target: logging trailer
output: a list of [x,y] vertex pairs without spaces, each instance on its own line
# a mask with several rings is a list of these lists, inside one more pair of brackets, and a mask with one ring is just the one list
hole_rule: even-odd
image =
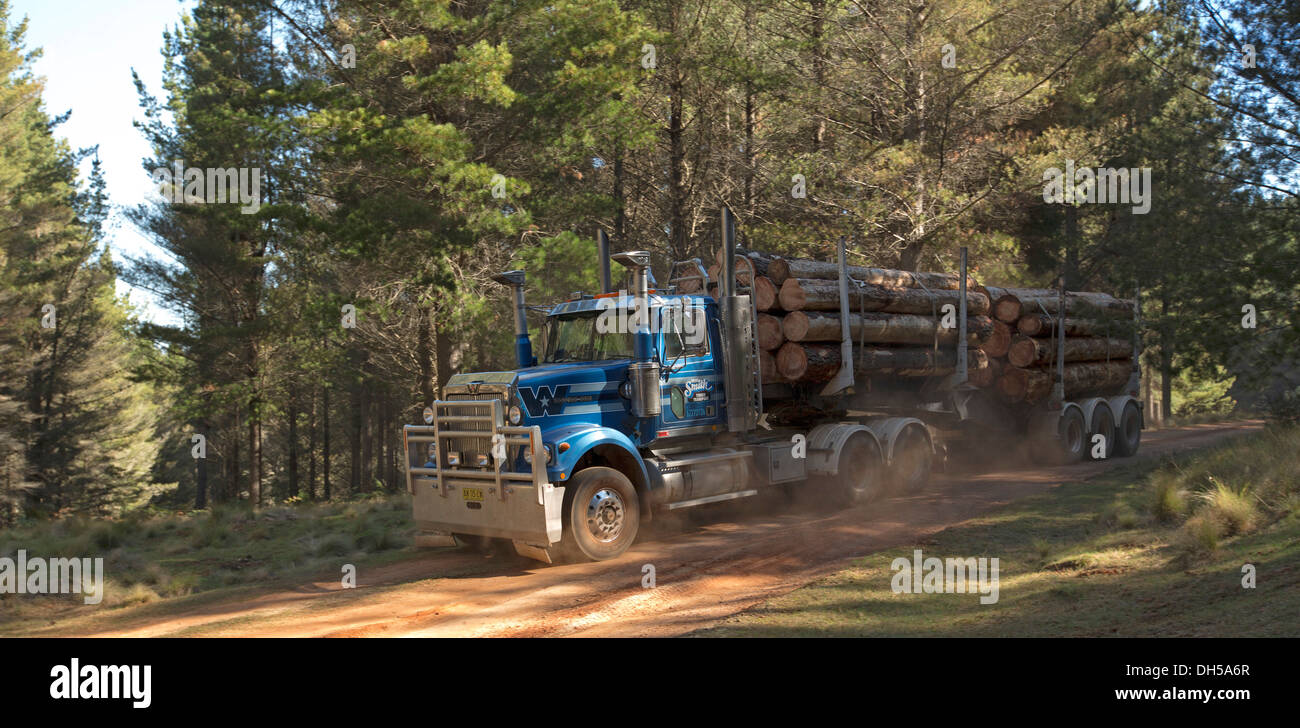
[[[955,349],[955,369],[933,376],[854,375],[845,242],[839,244],[840,368],[831,381],[822,383],[763,383],[750,283],[758,280],[751,260],[736,253],[732,216],[724,207],[721,218],[722,257],[716,296],[707,295],[708,276],[699,259],[673,263],[665,290],[653,289],[648,252],[624,252],[612,258],[629,269],[631,294],[612,290],[608,236],[599,232],[600,294],[578,294],[548,310],[543,357],[534,357],[527,324],[522,270],[495,276],[513,292],[517,370],[458,374],[448,378],[441,397],[424,410],[424,424],[404,426],[406,482],[412,496],[418,546],[444,546],[491,539],[510,541],[519,554],[546,562],[616,558],[630,547],[642,525],[657,514],[753,496],[775,489],[801,490],[837,505],[922,487],[958,441],[995,431],[1058,463],[1096,456],[1099,441],[1106,457],[1132,455],[1139,447],[1142,425],[1136,364],[1122,389],[1066,398],[1062,357],[1057,360],[1052,395],[1038,405],[1011,405],[967,381],[966,249],[961,254],[959,334],[943,347]],[[632,322],[623,330],[609,328],[609,320]]]

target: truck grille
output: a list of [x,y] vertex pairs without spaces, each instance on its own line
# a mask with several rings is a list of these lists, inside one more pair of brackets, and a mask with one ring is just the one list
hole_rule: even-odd
[[440,462],[443,467],[447,467],[446,455],[450,452],[459,452],[461,457],[459,468],[491,470],[490,466],[481,467],[477,465],[479,456],[486,456],[491,463],[491,439],[493,427],[490,421],[493,413],[493,401],[502,401],[502,411],[506,410],[505,396],[494,393],[483,393],[479,395],[461,394],[448,394],[446,401],[463,402],[482,402],[481,406],[467,405],[457,409],[458,414],[481,418],[482,420],[458,422],[454,429],[461,431],[480,431],[485,434],[481,437],[448,437],[444,439]]
[[[490,490],[505,498],[510,484],[532,484],[541,498],[541,489],[546,480],[546,467],[532,468],[523,461],[524,449],[531,451],[534,462],[544,462],[546,457],[539,426],[508,426],[505,422],[505,402],[501,396],[473,397],[463,395],[459,398],[433,402],[433,423],[428,425],[408,425],[403,429],[407,452],[407,469],[408,489],[415,494],[416,479],[429,480],[445,496],[451,478],[487,481]],[[493,437],[499,437],[506,450],[506,460],[498,461],[492,457]],[[448,461],[449,452],[459,452],[460,463],[452,466]],[[480,455],[484,457],[486,465],[478,465]],[[436,452],[436,457],[429,456],[431,451]]]

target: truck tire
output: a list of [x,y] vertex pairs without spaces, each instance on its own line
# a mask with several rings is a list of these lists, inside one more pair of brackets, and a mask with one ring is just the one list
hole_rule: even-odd
[[1115,432],[1115,457],[1128,457],[1136,454],[1140,447],[1141,435],[1141,414],[1135,402],[1129,401],[1125,405],[1116,423]]
[[565,561],[602,560],[613,559],[625,552],[635,540],[639,527],[639,503],[638,496],[630,480],[619,471],[606,467],[589,467],[578,472],[567,484],[562,514],[563,528],[560,552]]
[[890,466],[891,490],[898,493],[911,493],[921,489],[928,483],[933,463],[933,452],[929,440],[919,428],[911,425],[900,432],[894,444]]
[[[1111,458],[1115,454],[1117,436],[1114,418],[1108,405],[1099,402],[1093,409],[1091,422],[1088,429],[1088,441],[1086,445],[1086,457],[1091,460],[1099,460]],[[1104,437],[1105,448],[1102,457],[1098,458],[1093,456],[1094,445],[1093,440],[1096,435],[1100,435]]]
[[883,491],[882,472],[882,461],[879,448],[866,433],[858,433],[851,436],[843,446],[839,455],[836,474],[828,479],[829,488],[825,490],[825,497],[820,500],[826,506],[839,509],[852,505],[855,500],[866,502],[876,499]]
[[1061,464],[1068,464],[1078,462],[1086,456],[1088,440],[1087,434],[1089,429],[1082,412],[1078,407],[1067,407],[1061,414],[1058,420],[1056,436],[1051,442],[1052,452],[1052,459]]

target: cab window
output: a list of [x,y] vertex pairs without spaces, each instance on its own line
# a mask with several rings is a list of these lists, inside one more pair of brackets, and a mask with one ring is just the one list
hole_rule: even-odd
[[709,337],[705,312],[703,308],[678,308],[666,307],[662,310],[665,354],[666,361],[670,363],[679,357],[685,358],[705,356],[709,354]]

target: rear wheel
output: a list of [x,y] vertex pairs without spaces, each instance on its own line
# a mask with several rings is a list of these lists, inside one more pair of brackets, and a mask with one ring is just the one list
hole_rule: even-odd
[[[1089,427],[1086,451],[1088,458],[1094,460],[1106,459],[1112,457],[1116,448],[1116,436],[1114,418],[1108,405],[1098,403],[1092,414],[1092,420]],[[1095,438],[1098,434],[1104,438],[1104,451],[1101,457],[1094,457]]]
[[607,467],[590,467],[579,472],[566,486],[561,547],[561,552],[567,560],[605,560],[614,558],[625,552],[635,540],[639,527],[639,503],[636,491],[628,478],[618,471]]
[[892,490],[903,493],[914,492],[924,487],[929,479],[933,463],[933,452],[928,438],[918,427],[908,427],[901,432],[895,442],[890,467]]
[[1057,422],[1056,438],[1051,442],[1052,458],[1059,463],[1066,464],[1077,462],[1083,458],[1086,452],[1087,433],[1088,429],[1081,411],[1076,407],[1068,407],[1061,414]]
[[840,508],[847,507],[856,500],[869,501],[879,496],[883,489],[881,474],[881,458],[879,448],[873,440],[860,432],[851,436],[842,448],[839,456],[836,475],[829,480],[829,488],[827,492],[827,505]]
[[1129,400],[1124,407],[1120,415],[1115,431],[1115,455],[1119,457],[1128,457],[1136,454],[1140,446],[1141,436],[1141,414],[1136,403]]

